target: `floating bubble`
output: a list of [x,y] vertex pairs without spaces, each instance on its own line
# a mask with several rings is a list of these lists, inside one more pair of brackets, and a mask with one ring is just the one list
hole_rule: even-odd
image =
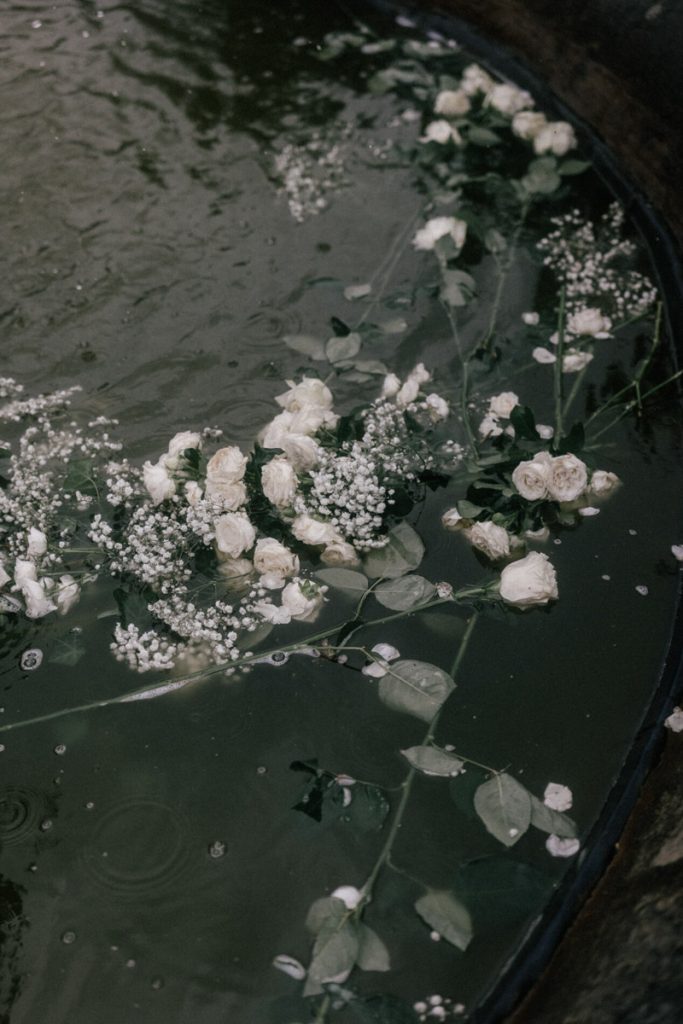
[[227,845],[220,840],[216,840],[209,845],[208,850],[209,856],[213,859],[220,859],[227,853]]
[[36,648],[26,650],[22,655],[20,662],[20,666],[23,671],[36,671],[40,666],[43,659],[43,654],[41,650]]
[[62,934],[61,939],[62,943],[68,945],[74,943],[76,939],[76,933],[71,930],[67,930]]
[[65,755],[67,749],[65,744],[61,743],[54,746],[54,753],[59,756]]
[[161,977],[157,977],[151,980],[151,985],[152,989],[156,991],[161,990],[164,986],[164,979]]

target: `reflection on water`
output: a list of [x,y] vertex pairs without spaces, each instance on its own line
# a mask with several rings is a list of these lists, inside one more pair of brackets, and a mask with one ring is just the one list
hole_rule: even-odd
[[[408,239],[420,204],[407,170],[381,168],[382,144],[410,122],[395,122],[405,103],[366,95],[366,69],[353,59],[327,67],[314,57],[324,32],[349,25],[342,6],[299,0],[269,7],[234,1],[9,2],[3,14],[2,62],[5,201],[2,210],[2,373],[31,382],[32,391],[80,383],[91,409],[118,417],[134,455],[152,456],[175,430],[215,423],[245,448],[273,412],[271,399],[306,360],[281,343],[285,333],[329,333],[331,315],[346,315],[342,286],[371,278],[401,238]],[[388,734],[387,717],[366,677],[328,662],[292,660],[285,675],[269,665],[230,683],[210,681],[156,702],[132,703],[8,735],[0,800],[3,911],[0,1010],[12,1024],[119,1024],[137,1019],[154,1024],[291,1024],[307,1012],[289,979],[270,967],[274,954],[308,958],[304,911],[323,891],[364,878],[376,854],[376,821],[335,814],[318,821],[296,811],[308,780],[288,766],[315,758],[328,773],[347,773],[393,791],[404,775],[397,749],[416,743],[414,723],[400,715]],[[550,651],[544,614],[514,620],[502,661],[494,621],[475,636],[455,702],[444,710],[437,739],[487,763],[511,766],[536,793],[553,777],[572,785],[582,830],[595,819],[638,726],[666,641],[675,581],[658,565],[661,541],[673,532],[676,455],[665,426],[637,436],[624,429],[610,463],[625,483],[622,497],[582,535],[552,552],[564,586],[581,597],[557,605]],[[421,778],[395,855],[399,866],[473,896],[476,936],[466,960],[445,943],[429,943],[427,982],[424,928],[411,911],[411,881],[398,872],[382,882],[373,910],[378,929],[395,938],[395,970],[365,977],[358,988],[368,996],[385,989],[402,997],[390,1020],[411,1020],[405,1007],[427,988],[474,1001],[565,870],[525,837],[509,858],[473,818],[460,786],[455,814],[449,793]],[[77,673],[53,655],[60,639],[50,633],[2,637],[3,710],[16,719],[130,689],[122,670],[104,658],[113,619],[110,595],[96,592],[72,613],[74,625],[101,614]],[[421,359],[452,381],[456,370],[439,311],[414,283],[415,263],[397,260],[380,319],[406,321],[402,333],[378,330],[376,354],[400,371]],[[339,161],[327,213],[295,220],[275,167],[278,155],[310,169],[313,127]],[[388,628],[384,641],[400,645],[402,656],[447,661],[453,646],[453,617],[433,618],[427,639]],[[479,572],[475,554],[442,531],[430,543],[423,573],[437,580],[445,562],[466,582]],[[505,289],[504,332],[533,304],[538,270],[521,252]],[[465,345],[483,332],[495,286],[491,256],[477,268],[481,301],[462,318]],[[19,674],[17,657],[28,645],[46,648],[40,671]],[[429,496],[433,518],[457,493]],[[359,387],[340,387],[340,404],[359,401]],[[635,584],[649,586],[646,604]]]

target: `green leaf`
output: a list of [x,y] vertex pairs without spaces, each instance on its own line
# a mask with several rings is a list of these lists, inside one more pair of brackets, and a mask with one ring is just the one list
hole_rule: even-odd
[[385,375],[389,372],[386,364],[378,360],[370,359],[366,360],[355,360],[353,364],[358,371],[365,374],[376,375]]
[[458,866],[453,880],[455,889],[472,909],[476,925],[498,930],[503,922],[517,921],[539,911],[553,888],[552,879],[537,868],[513,859],[507,852],[503,855],[480,858]]
[[575,822],[565,814],[547,807],[544,803],[535,796],[531,795],[531,824],[540,830],[549,834],[554,834],[564,838],[577,838],[577,828]]
[[385,547],[371,551],[364,560],[364,567],[367,574],[370,578],[377,578],[382,577],[395,578],[418,568],[424,556],[424,544],[415,530],[407,522],[401,522],[392,528],[388,535],[389,541]]
[[458,511],[461,516],[466,519],[471,519],[475,518],[483,511],[483,507],[475,504],[465,499],[457,501],[456,506]]
[[359,943],[358,926],[345,909],[344,915],[340,920],[336,914],[331,915],[323,924],[318,933],[314,944],[311,963],[309,967],[307,980],[304,990],[304,996],[320,994],[323,984],[334,981],[343,981],[355,965],[359,951]]
[[63,489],[68,492],[73,492],[77,490],[85,495],[94,496],[98,493],[93,477],[94,469],[92,460],[84,458],[70,461],[68,466],[68,470],[63,483]]
[[339,921],[345,916],[347,909],[343,901],[335,897],[321,897],[313,902],[309,909],[305,922],[306,928],[316,936],[329,919],[333,918]]
[[393,610],[409,610],[417,606],[427,603],[436,593],[436,588],[431,582],[419,575],[408,575],[382,583],[375,589],[374,594],[381,605]]
[[511,776],[505,773],[501,773],[479,786],[474,795],[475,810],[489,832],[505,845],[509,847],[515,844],[528,829],[531,821],[531,796],[527,790]]
[[77,633],[56,641],[48,656],[48,662],[73,667],[79,662],[85,653],[85,647],[81,638]]
[[399,660],[389,666],[386,675],[379,680],[379,697],[391,709],[411,714],[430,723],[456,685],[453,680],[443,669],[429,663],[411,660]]
[[315,573],[316,577],[329,586],[355,596],[359,596],[368,589],[369,582],[366,576],[359,572],[342,568],[329,568],[320,570]]
[[560,175],[566,176],[577,175],[582,173],[592,166],[590,162],[574,159],[570,159],[560,163],[558,170]]
[[520,181],[529,194],[549,194],[555,191],[561,184],[561,180],[556,168],[556,162],[554,158],[543,158],[532,161],[529,165],[528,172]]
[[283,340],[289,348],[299,353],[310,356],[313,360],[324,360],[327,358],[325,348],[325,344],[321,339],[308,335],[298,334],[296,335],[284,335]]
[[521,438],[538,442],[539,436],[536,427],[535,417],[531,409],[526,406],[517,405],[513,409],[510,415],[510,421],[515,430],[516,435]]
[[359,334],[355,333],[350,333],[344,336],[336,336],[329,339],[326,344],[325,349],[325,353],[328,360],[333,363],[337,363],[344,360],[352,359],[359,353],[361,346],[361,338]]
[[467,134],[467,140],[472,143],[479,146],[487,147],[498,144],[502,141],[500,136],[489,129],[475,125],[470,128]]
[[402,755],[408,760],[411,765],[427,776],[453,777],[459,774],[464,766],[464,762],[451,753],[434,746],[416,746],[401,751]]
[[414,906],[418,914],[425,922],[431,928],[452,944],[464,952],[467,948],[472,938],[472,924],[469,912],[450,892],[431,890],[417,900]]
[[361,970],[383,972],[391,969],[390,956],[386,947],[375,931],[364,924],[359,925],[359,947],[357,961],[357,965]]

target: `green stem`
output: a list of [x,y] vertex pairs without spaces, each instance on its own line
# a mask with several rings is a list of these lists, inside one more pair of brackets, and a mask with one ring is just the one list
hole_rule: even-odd
[[479,347],[488,351],[495,332],[499,312],[503,297],[504,290],[512,263],[512,255],[516,247],[529,210],[529,205],[526,201],[522,206],[519,218],[510,238],[504,261],[501,261],[497,255],[495,257],[498,273],[497,283],[486,336]]
[[328,1012],[331,1007],[331,998],[327,993],[323,999],[318,1008],[315,1019],[314,1024],[325,1024]]
[[382,275],[381,283],[372,301],[366,308],[354,327],[357,332],[380,301],[396,266],[406,246],[421,212],[421,207],[408,222],[403,231],[398,235],[384,260],[380,264],[370,280],[370,284],[374,287],[374,282]]
[[565,317],[565,289],[563,285],[560,294],[560,302],[558,318],[558,341],[556,359],[554,368],[555,426],[555,439],[559,442],[563,433],[563,360]]

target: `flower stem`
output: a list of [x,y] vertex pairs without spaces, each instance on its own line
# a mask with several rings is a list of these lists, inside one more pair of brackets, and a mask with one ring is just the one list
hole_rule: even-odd
[[565,317],[565,287],[563,286],[560,292],[560,301],[558,317],[558,340],[556,360],[554,367],[555,426],[555,438],[558,443],[561,439],[563,432],[563,360]]

